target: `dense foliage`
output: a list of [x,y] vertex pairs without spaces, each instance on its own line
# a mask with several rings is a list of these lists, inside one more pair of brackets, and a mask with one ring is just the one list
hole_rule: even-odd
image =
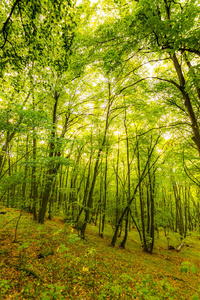
[[66,222],[73,225],[80,233],[81,237],[85,238],[87,224],[93,222],[99,229],[99,235],[103,238],[105,225],[109,223],[113,228],[113,236],[110,244],[114,247],[117,239],[121,235],[121,247],[125,247],[129,232],[134,227],[137,231],[144,251],[152,253],[155,239],[155,230],[164,229],[166,236],[170,230],[178,233],[181,241],[189,232],[200,229],[199,225],[200,217],[199,194],[200,179],[199,174],[200,136],[199,127],[200,89],[200,58],[200,3],[194,0],[158,0],[118,1],[106,0],[95,3],[85,0],[80,3],[63,0],[2,0],[0,7],[0,130],[0,203],[2,207],[14,207],[24,209],[34,214],[34,219],[43,224],[47,216],[50,220],[55,213],[64,213]]

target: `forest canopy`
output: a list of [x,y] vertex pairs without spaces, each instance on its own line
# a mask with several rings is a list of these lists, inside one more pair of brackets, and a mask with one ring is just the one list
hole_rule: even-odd
[[125,247],[129,231],[133,226],[138,232],[143,250],[152,254],[156,230],[162,229],[177,232],[183,239],[190,231],[199,230],[200,212],[199,198],[200,178],[199,174],[200,136],[199,128],[200,88],[200,2],[193,0],[131,0],[101,0],[96,2],[63,0],[2,0],[0,6],[0,185],[0,207],[16,207],[31,212],[35,220],[43,225],[46,217],[50,219],[56,214],[62,213],[66,221],[79,230],[81,237],[85,238],[87,224],[92,222],[99,227],[99,235],[103,238],[105,225],[110,224],[113,228],[112,246],[114,246],[120,231],[123,230],[121,246]]

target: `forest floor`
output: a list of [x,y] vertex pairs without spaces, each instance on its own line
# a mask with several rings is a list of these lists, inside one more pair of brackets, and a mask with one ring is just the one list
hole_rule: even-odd
[[[91,225],[87,227],[86,240],[81,240],[70,225],[66,225],[61,217],[56,217],[51,221],[47,220],[43,226],[32,220],[32,216],[24,211],[19,221],[20,211],[13,209],[6,209],[7,213],[0,216],[0,299],[33,299],[44,300],[71,299],[75,300],[98,299],[151,299],[155,300],[168,299],[199,299],[198,294],[200,287],[200,238],[194,233],[186,239],[186,244],[180,252],[168,250],[168,243],[175,246],[180,243],[176,234],[170,233],[168,241],[161,231],[160,238],[156,237],[154,252],[150,254],[143,252],[137,233],[134,228],[129,234],[126,249],[121,249],[118,243],[115,248],[109,246],[113,232],[111,226],[107,225],[103,239],[98,236],[98,228]],[[18,227],[16,236],[16,225],[19,220]]]

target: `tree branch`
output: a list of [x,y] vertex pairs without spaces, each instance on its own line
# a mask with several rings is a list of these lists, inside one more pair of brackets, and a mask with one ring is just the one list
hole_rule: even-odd
[[4,42],[3,44],[0,48],[3,49],[8,39],[8,32],[6,32],[6,28],[8,24],[8,23],[11,19],[11,18],[16,6],[18,5],[16,4],[19,4],[21,0],[16,0],[12,7],[11,11],[5,23],[4,24],[2,32],[3,30]]

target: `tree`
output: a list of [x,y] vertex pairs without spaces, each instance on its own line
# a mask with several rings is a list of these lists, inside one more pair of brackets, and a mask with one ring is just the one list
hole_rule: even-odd
[[[145,76],[140,80],[151,80],[160,81],[166,83],[163,87],[167,90],[173,88],[178,89],[178,101],[173,99],[171,102],[185,113],[190,124],[190,128],[193,135],[192,138],[200,155],[200,140],[198,118],[199,97],[198,74],[198,61],[199,51],[198,38],[200,34],[198,23],[199,8],[194,1],[184,1],[180,3],[169,0],[155,1],[140,0],[131,2],[127,5],[118,5],[118,9],[119,15],[115,22],[106,26],[100,26],[97,32],[101,37],[100,45],[106,44],[105,51],[105,62],[108,70],[112,70],[116,68],[118,73],[127,66],[127,62],[134,64],[132,70],[122,78],[129,78],[129,83],[135,76],[140,68],[141,75],[144,70],[144,66],[148,64],[154,68],[153,76]],[[126,84],[125,88],[131,88],[133,84]],[[141,57],[145,62],[141,63]],[[118,47],[114,47],[117,42]],[[109,56],[109,64],[107,59]],[[139,58],[139,62],[135,61]],[[166,60],[166,68],[164,63]],[[107,29],[110,25],[110,30]]]
[[51,220],[55,210],[64,213],[67,222],[81,231],[81,237],[85,238],[87,225],[92,219],[99,228],[99,234],[103,238],[106,226],[112,225],[114,232],[111,244],[115,246],[119,232],[124,234],[120,245],[124,248],[132,225],[137,229],[144,251],[152,253],[154,245],[154,231],[163,228],[167,236],[169,230],[177,231],[180,236],[185,236],[198,225],[200,214],[198,201],[199,181],[199,162],[195,150],[200,154],[199,120],[198,116],[200,95],[199,76],[199,6],[192,0],[179,2],[168,0],[143,0],[127,2],[106,1],[93,5],[87,0],[78,5],[67,0],[33,1],[20,0],[6,1],[2,0],[0,14],[0,88],[0,131],[0,201],[9,206],[22,207],[33,212],[35,218],[43,225],[47,209]]

